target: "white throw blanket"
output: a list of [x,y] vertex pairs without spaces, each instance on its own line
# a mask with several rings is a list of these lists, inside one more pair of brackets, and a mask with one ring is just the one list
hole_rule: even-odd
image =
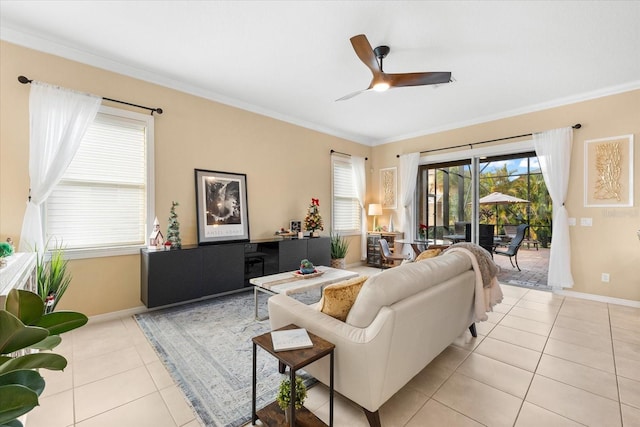
[[493,311],[492,307],[499,303],[503,300],[503,295],[496,276],[492,277],[489,286],[485,287],[483,283],[482,274],[477,258],[471,251],[462,247],[451,246],[446,252],[460,252],[468,255],[471,260],[476,277],[475,282],[474,317],[474,322],[489,320],[486,312]]

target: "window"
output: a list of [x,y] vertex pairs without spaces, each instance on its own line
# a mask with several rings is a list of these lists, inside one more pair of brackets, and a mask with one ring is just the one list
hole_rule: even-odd
[[357,197],[354,171],[350,159],[334,157],[332,161],[332,180],[333,184],[332,189],[333,195],[332,218],[332,231],[340,233],[360,233],[361,227],[361,208]]
[[[113,252],[113,248],[129,248],[129,252],[134,253],[147,241],[148,207],[153,205],[152,195],[153,173],[153,116],[102,106],[94,122],[87,131],[75,156],[62,178],[47,200],[45,218],[46,239],[61,242],[67,250],[82,249],[108,249]],[[116,253],[105,253],[110,256]]]

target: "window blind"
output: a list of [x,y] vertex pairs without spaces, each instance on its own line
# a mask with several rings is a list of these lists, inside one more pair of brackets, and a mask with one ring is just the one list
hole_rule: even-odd
[[46,238],[61,241],[66,248],[93,248],[134,245],[140,245],[146,243],[147,181],[146,159],[147,147],[147,122],[103,113],[99,113],[84,137],[77,153],[63,177],[48,199],[46,205]]
[[355,178],[352,166],[350,162],[339,160],[333,160],[333,213],[332,217],[333,223],[333,231],[338,232],[359,232],[361,219],[360,212],[360,205],[357,196],[355,186]]

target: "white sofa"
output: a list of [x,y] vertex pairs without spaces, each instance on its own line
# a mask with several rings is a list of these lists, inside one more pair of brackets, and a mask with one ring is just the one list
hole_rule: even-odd
[[[396,267],[370,277],[363,286],[345,322],[336,319],[285,295],[275,295],[268,300],[271,328],[275,329],[293,323],[335,344],[335,390],[363,408],[371,426],[380,426],[378,409],[468,328],[475,337],[474,310],[474,290],[476,278],[469,255],[453,252],[429,259]],[[324,384],[329,384],[329,359],[324,358],[304,368]]]

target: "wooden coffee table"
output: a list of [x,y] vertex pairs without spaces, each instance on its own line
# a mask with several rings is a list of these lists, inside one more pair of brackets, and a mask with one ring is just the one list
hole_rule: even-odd
[[352,278],[356,277],[360,274],[354,272],[323,266],[316,266],[316,270],[323,273],[314,277],[306,278],[294,275],[294,272],[289,272],[281,273],[260,277],[250,279],[249,282],[254,285],[254,312],[256,320],[263,320],[267,318],[258,318],[258,292],[262,292],[270,295],[281,294],[287,295],[304,292],[313,289],[320,289],[320,292],[324,286]]

